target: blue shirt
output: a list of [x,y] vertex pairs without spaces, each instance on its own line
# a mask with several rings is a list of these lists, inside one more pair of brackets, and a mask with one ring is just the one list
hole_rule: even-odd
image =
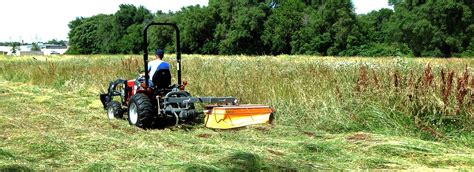
[[149,82],[150,81],[149,85],[152,86],[153,86],[153,84],[152,79],[156,71],[163,69],[170,69],[170,65],[166,62],[159,59],[151,61],[148,64],[148,69],[150,78]]

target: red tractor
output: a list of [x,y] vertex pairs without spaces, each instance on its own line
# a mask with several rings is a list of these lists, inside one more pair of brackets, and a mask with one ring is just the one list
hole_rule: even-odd
[[[128,121],[130,125],[134,125],[141,128],[159,128],[186,123],[197,123],[202,121],[204,114],[206,127],[225,129],[261,123],[270,123],[273,119],[274,110],[268,106],[262,105],[238,105],[235,97],[193,97],[185,89],[187,83],[181,81],[181,57],[179,29],[176,24],[170,23],[152,23],[145,26],[143,37],[144,63],[145,75],[134,80],[130,80],[118,79],[110,83],[108,88],[107,93],[100,94],[100,99],[109,119],[122,118],[124,113],[128,111]],[[152,26],[170,26],[175,29],[176,39],[177,84],[171,84],[171,77],[170,70],[158,70],[153,76],[148,76],[148,50],[147,31]],[[194,105],[196,103],[203,103],[214,104],[206,106],[202,112],[198,112]],[[150,77],[152,77],[153,86],[150,86]]]

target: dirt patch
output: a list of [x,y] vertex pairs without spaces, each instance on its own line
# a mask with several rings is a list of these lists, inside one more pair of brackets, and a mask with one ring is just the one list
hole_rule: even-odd
[[267,151],[275,155],[281,156],[285,154],[284,153],[280,151],[276,150],[273,150],[269,148],[267,148]]
[[167,142],[166,147],[182,147],[182,145],[173,143],[168,143]]
[[208,138],[212,136],[211,134],[201,133],[203,134],[198,134],[197,137],[204,138]]
[[257,126],[253,128],[257,129],[255,130],[264,131],[270,131],[271,127],[272,126]]
[[117,124],[111,123],[109,123],[112,129],[118,129],[119,128]]
[[371,140],[371,136],[365,133],[356,133],[352,135],[346,137],[346,141],[347,140],[352,142],[363,141]]
[[307,131],[303,131],[303,134],[310,137],[314,137],[315,135],[315,133]]

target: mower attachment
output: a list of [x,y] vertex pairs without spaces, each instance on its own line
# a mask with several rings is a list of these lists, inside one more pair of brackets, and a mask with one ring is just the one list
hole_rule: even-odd
[[209,128],[220,129],[228,129],[241,127],[250,125],[259,124],[272,123],[274,110],[268,106],[262,105],[241,105],[239,106],[234,105],[230,106],[206,106],[205,115],[205,126]]

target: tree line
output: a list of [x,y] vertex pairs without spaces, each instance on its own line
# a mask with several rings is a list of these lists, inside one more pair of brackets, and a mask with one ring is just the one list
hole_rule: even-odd
[[[358,16],[354,10],[354,6],[350,0],[209,0],[209,4],[203,7],[198,5],[186,7],[176,12],[165,12],[159,11],[154,13],[142,6],[137,7],[129,4],[121,4],[117,12],[109,15],[101,14],[85,18],[77,18],[69,23],[69,39],[70,47],[67,53],[74,54],[139,54],[142,49],[142,32],[145,25],[151,22],[174,22],[180,27],[182,52],[188,54],[238,54],[261,55],[299,54],[330,56],[391,56],[470,57],[474,56],[474,0],[388,0],[395,10],[383,9]],[[159,47],[163,48],[168,52],[174,52],[174,37],[172,28],[155,28],[149,31],[150,50]]]

